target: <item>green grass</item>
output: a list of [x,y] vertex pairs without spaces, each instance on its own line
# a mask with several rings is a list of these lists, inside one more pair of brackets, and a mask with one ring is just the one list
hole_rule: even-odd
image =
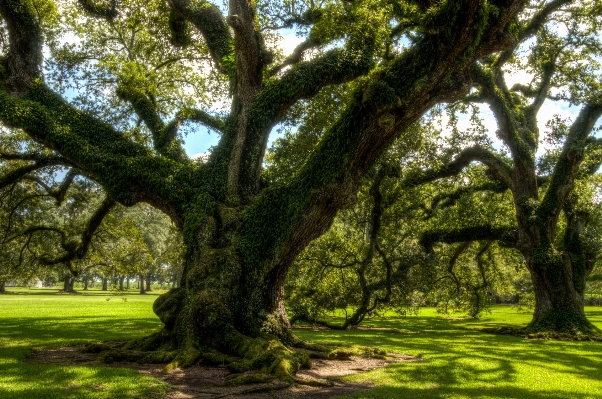
[[121,340],[145,336],[159,328],[160,322],[150,309],[157,294],[115,296],[99,291],[93,291],[88,295],[66,295],[56,294],[56,289],[25,290],[8,288],[13,292],[19,291],[20,295],[0,295],[0,399],[69,398],[157,398],[163,396],[168,387],[158,380],[124,368],[50,366],[25,364],[19,361],[29,354],[31,349],[35,349],[66,346],[102,340]]
[[[461,399],[476,398],[491,399],[522,398],[529,399],[602,398],[602,343],[550,341],[533,341],[478,332],[475,328],[525,325],[530,319],[530,315],[518,313],[510,307],[495,307],[492,314],[486,315],[479,321],[446,320],[430,309],[423,309],[418,316],[409,316],[405,319],[367,320],[363,326],[379,327],[378,330],[324,331],[296,330],[302,339],[338,344],[378,346],[389,351],[421,356],[424,361],[396,364],[364,374],[346,377],[350,380],[375,383],[375,389],[356,393],[353,398],[388,398]],[[131,370],[101,367],[67,367],[23,364],[19,361],[33,348],[48,348],[102,340],[120,340],[144,336],[158,329],[160,324],[150,307],[157,293],[144,296],[130,294],[115,296],[92,290],[89,295],[57,295],[55,290],[19,290],[23,295],[0,295],[0,398],[160,398],[167,389],[164,383]],[[590,321],[602,328],[602,308],[586,308]]]
[[[376,385],[375,389],[354,394],[352,398],[407,398],[436,399],[448,398],[459,399],[478,398],[497,399],[516,398],[533,399],[602,398],[602,343],[528,340],[520,338],[480,333],[474,328],[524,325],[531,319],[530,315],[518,313],[510,307],[495,307],[491,315],[485,315],[480,321],[462,320],[447,320],[439,316],[431,309],[423,309],[418,316],[409,316],[405,319],[381,321],[371,320],[363,325],[389,329],[377,331],[356,330],[340,332],[298,330],[298,335],[304,339],[340,344],[378,346],[388,351],[420,356],[424,361],[396,364],[364,374],[351,376],[345,379],[358,382],[371,382]],[[589,318],[597,327],[602,327],[602,308],[585,308]]]

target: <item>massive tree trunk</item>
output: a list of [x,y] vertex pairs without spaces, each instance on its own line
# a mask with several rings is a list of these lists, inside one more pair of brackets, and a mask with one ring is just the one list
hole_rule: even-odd
[[0,294],[2,294],[6,292],[5,289],[6,284],[6,280],[4,279],[0,279]]
[[[532,260],[529,261],[529,270],[531,275],[535,297],[535,309],[533,318],[527,329],[535,331],[555,331],[573,334],[578,333],[591,333],[593,328],[591,324],[587,319],[584,312],[584,296],[585,276],[576,274],[573,269],[572,263],[569,257],[557,254],[551,258]],[[580,286],[580,291],[576,288]]]
[[103,291],[107,291],[108,289],[108,278],[104,277],[102,279],[102,286],[101,290]]
[[[187,247],[185,265],[178,288],[173,289],[159,298],[155,304],[155,311],[168,327],[173,327],[177,324],[189,324],[184,320],[176,322],[172,315],[179,314],[182,319],[190,318],[183,310],[191,308],[190,303],[194,303],[196,327],[189,327],[214,342],[221,341],[222,328],[233,327],[240,332],[255,337],[262,331],[274,333],[290,344],[295,340],[290,329],[283,304],[283,296],[284,274],[276,272],[282,265],[271,270],[265,263],[253,263],[252,256],[244,257],[238,244],[241,240],[241,230],[240,213],[238,208],[221,205],[217,217],[212,216],[208,217],[197,232],[186,237]],[[178,297],[178,301],[169,301],[166,299]],[[206,326],[208,330],[202,333],[202,326]],[[173,307],[177,302],[177,310]]]
[[[582,244],[582,234],[589,215],[583,212],[576,212],[573,207],[576,196],[574,196],[564,202],[564,214],[567,219],[562,247],[558,249],[551,244],[550,237],[543,240],[544,244],[526,254],[527,265],[531,275],[535,297],[535,310],[533,319],[526,329],[534,331],[554,331],[575,334],[583,333],[587,334],[600,331],[587,320],[584,310],[584,297],[586,285],[586,279],[592,271],[594,266],[594,256]],[[556,225],[556,221],[548,221],[547,226]],[[548,229],[548,233],[553,237],[555,229]]]
[[84,286],[83,290],[86,291],[88,290],[88,286],[89,280],[86,278],[83,280]]
[[123,276],[119,276],[118,281],[119,279],[119,291],[124,291],[124,281],[125,277]]

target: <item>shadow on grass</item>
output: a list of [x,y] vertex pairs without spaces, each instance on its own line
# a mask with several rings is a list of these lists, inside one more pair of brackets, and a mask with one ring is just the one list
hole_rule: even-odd
[[0,318],[0,398],[5,399],[90,398],[121,398],[125,399],[144,398],[159,398],[167,391],[167,385],[151,377],[141,375],[132,369],[97,367],[75,367],[25,364],[19,361],[29,354],[32,348],[59,347],[100,340],[114,340],[131,339],[143,336],[157,330],[160,324],[156,317],[128,319],[90,316],[78,316],[71,320],[58,317],[46,317]]
[[[385,349],[423,357],[425,361],[398,364],[358,377],[350,377],[355,381],[371,381],[377,384],[375,389],[352,396],[362,398],[484,398],[493,399],[516,398],[548,399],[583,398],[602,398],[602,343],[593,342],[540,341],[484,333],[473,330],[474,326],[507,324],[493,320],[447,320],[439,318],[418,316],[406,321],[400,320],[372,321],[371,325],[384,329],[340,331],[313,331],[301,330],[296,333],[303,339],[342,344],[349,343],[358,345],[377,346]],[[587,312],[590,318],[598,317],[602,312]]]
[[31,348],[42,347],[50,347],[60,345],[68,345],[99,340],[123,340],[137,338],[151,333],[159,329],[161,324],[157,317],[153,317],[129,319],[91,316],[79,316],[69,319],[54,317],[35,318],[31,317],[21,318],[0,318],[0,342],[4,341],[6,346],[23,346]]

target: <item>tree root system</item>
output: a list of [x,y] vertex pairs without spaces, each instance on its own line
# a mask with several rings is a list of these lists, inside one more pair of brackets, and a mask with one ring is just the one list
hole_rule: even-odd
[[411,356],[381,353],[381,359],[372,347],[373,357],[368,356],[368,348],[335,349],[327,352],[314,350],[325,348],[308,344],[309,349],[300,349],[311,358],[311,369],[301,369],[289,380],[278,379],[274,374],[263,373],[259,370],[250,370],[239,373],[232,372],[228,366],[241,360],[217,352],[203,354],[202,359],[190,367],[173,369],[166,374],[163,366],[173,360],[174,352],[147,352],[122,349],[125,342],[108,342],[36,351],[23,361],[37,364],[124,367],[135,369],[141,373],[151,375],[170,384],[173,388],[165,399],[204,398],[311,398],[332,398],[371,388],[371,384],[356,384],[343,381],[336,377],[363,372],[398,362],[421,360]]
[[602,342],[602,334],[594,333],[590,333],[586,334],[582,333],[574,333],[551,331],[534,331],[527,328],[500,327],[498,328],[485,328],[479,329],[479,331],[488,333],[514,336],[527,339],[550,340],[575,341],[591,341]]

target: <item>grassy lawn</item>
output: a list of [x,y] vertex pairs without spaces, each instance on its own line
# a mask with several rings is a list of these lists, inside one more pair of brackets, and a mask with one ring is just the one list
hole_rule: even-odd
[[[365,326],[389,329],[377,331],[356,330],[341,332],[329,332],[297,331],[302,339],[334,343],[378,346],[389,351],[421,356],[425,361],[398,364],[347,378],[353,381],[368,381],[377,384],[375,389],[355,394],[353,398],[407,398],[436,399],[448,398],[459,399],[479,398],[496,399],[514,398],[537,399],[570,399],[602,398],[602,342],[590,342],[537,341],[482,333],[474,328],[525,324],[531,319],[531,315],[519,314],[511,307],[495,307],[491,315],[486,315],[479,321],[444,320],[431,309],[422,309],[418,316],[408,316],[405,320],[367,321]],[[585,308],[589,318],[597,327],[602,327],[602,307]]]
[[[543,341],[530,341],[513,337],[486,334],[473,330],[478,327],[524,324],[530,320],[530,315],[519,314],[509,307],[496,307],[493,312],[478,321],[445,320],[430,309],[423,309],[418,316],[409,316],[405,319],[369,320],[363,324],[379,330],[321,331],[297,330],[302,339],[324,342],[378,346],[389,351],[422,356],[424,361],[399,364],[348,378],[357,381],[370,381],[376,385],[375,389],[355,394],[354,398],[477,398],[500,399],[505,398],[566,399],[602,398],[602,343]],[[118,340],[144,336],[159,328],[159,321],[152,312],[151,305],[157,294],[115,296],[92,290],[89,295],[57,295],[55,290],[22,290],[22,295],[0,295],[0,398],[156,398],[162,396],[167,387],[160,382],[127,369],[97,367],[65,367],[22,364],[20,360],[33,348],[48,348],[101,340]],[[602,308],[587,308],[590,321],[602,328]]]
[[59,295],[56,289],[18,290],[8,288],[13,292],[20,292],[20,295],[0,295],[0,399],[67,398],[157,398],[163,396],[167,388],[163,383],[151,377],[143,376],[131,369],[100,367],[72,367],[32,365],[22,363],[18,360],[25,357],[32,348],[44,348],[66,346],[101,340],[119,340],[145,336],[159,328],[160,322],[150,309],[157,294],[142,295],[128,294],[121,296],[110,295],[101,291],[91,291],[89,295]]

